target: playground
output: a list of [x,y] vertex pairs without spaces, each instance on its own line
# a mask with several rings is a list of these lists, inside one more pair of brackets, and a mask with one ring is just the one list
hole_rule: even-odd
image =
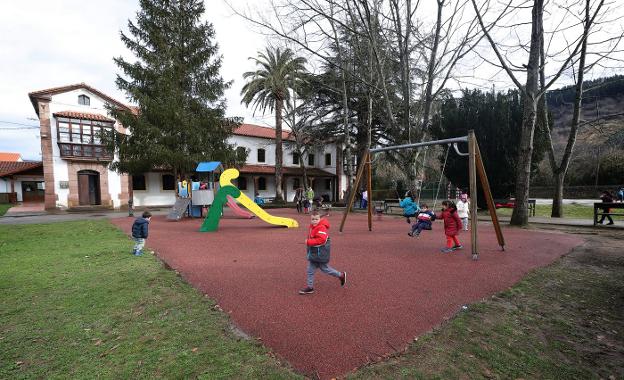
[[[387,217],[375,222],[372,233],[368,231],[366,214],[351,214],[342,234],[338,233],[341,213],[330,215],[332,246],[332,267],[349,272],[348,283],[342,289],[335,278],[317,275],[315,295],[301,296],[296,292],[304,283],[306,265],[304,239],[309,217],[289,209],[272,210],[273,215],[295,219],[301,228],[281,228],[269,225],[258,219],[240,219],[226,208],[217,233],[199,233],[201,219],[185,219],[179,222],[169,222],[161,215],[152,219],[148,244],[164,262],[200,291],[213,298],[243,332],[260,340],[277,355],[290,363],[302,374],[324,378],[345,374],[356,368],[402,350],[417,337],[442,323],[471,304],[508,288],[533,269],[549,264],[583,242],[583,238],[561,233],[505,228],[506,251],[501,251],[491,224],[481,224],[479,228],[479,261],[471,260],[470,248],[440,255],[444,237],[441,223],[434,223],[433,231],[425,231],[418,239],[407,236],[408,226],[403,218]],[[127,217],[112,221],[127,233],[130,227]],[[459,237],[468,248],[470,236],[466,232]]]

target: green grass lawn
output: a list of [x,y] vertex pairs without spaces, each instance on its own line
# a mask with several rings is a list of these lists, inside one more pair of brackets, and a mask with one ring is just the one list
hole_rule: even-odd
[[[588,206],[576,204],[565,204],[563,207],[564,214],[563,218],[584,219],[593,219],[593,206]],[[536,205],[536,217],[551,217],[552,208],[551,204],[546,205]],[[497,214],[501,216],[511,216],[513,209],[507,208],[497,209]]]
[[9,204],[0,204],[0,216],[2,216],[14,205]]
[[294,378],[294,373],[267,354],[267,350],[254,341],[237,338],[231,330],[227,316],[210,300],[185,283],[172,271],[167,270],[152,256],[135,257],[129,254],[132,246],[130,240],[107,221],[80,222],[0,227],[0,378],[188,378],[192,377],[219,378]]
[[[138,258],[130,255],[131,241],[107,221],[83,221],[40,225],[0,226],[0,378],[245,378],[287,379],[299,377],[256,341],[239,338],[231,329],[227,316],[210,300],[185,283],[172,271],[166,270],[151,254]],[[536,379],[624,378],[624,297],[624,258],[621,254],[622,240],[589,236],[589,242],[550,266],[534,271],[514,287],[491,298],[472,305],[433,331],[420,337],[403,352],[381,362],[363,367],[348,377],[367,379],[453,379],[457,378]]]

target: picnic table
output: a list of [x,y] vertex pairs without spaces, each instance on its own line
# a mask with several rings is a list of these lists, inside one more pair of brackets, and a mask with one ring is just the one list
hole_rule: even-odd
[[624,210],[624,203],[619,203],[611,202],[607,203],[603,202],[594,203],[594,213],[593,224],[595,227],[598,223],[598,216],[608,215],[611,216],[624,216],[624,211],[620,212],[612,212],[613,209],[619,209]]

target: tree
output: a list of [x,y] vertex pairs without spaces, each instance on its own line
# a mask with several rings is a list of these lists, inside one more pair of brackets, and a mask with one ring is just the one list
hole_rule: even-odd
[[118,160],[110,164],[113,169],[126,173],[139,173],[155,168],[165,168],[173,170],[176,177],[193,171],[199,161],[218,160],[230,163],[236,161],[236,155],[227,141],[237,121],[224,119],[225,107],[223,92],[229,85],[219,75],[221,63],[213,27],[210,23],[200,21],[205,9],[202,0],[181,0],[173,2],[162,0],[141,0],[136,22],[128,21],[129,35],[121,31],[121,39],[137,60],[129,61],[121,57],[113,59],[123,73],[117,75],[116,84],[138,108],[138,112],[110,108],[111,112],[131,134],[115,134],[106,138],[106,143],[117,152]]
[[[516,200],[510,224],[521,226],[528,224],[528,202],[532,163],[534,135],[540,99],[570,65],[582,45],[584,38],[578,38],[569,45],[570,49],[565,49],[566,53],[559,68],[548,82],[540,87],[539,80],[540,76],[541,50],[544,38],[544,0],[533,0],[531,8],[531,21],[526,23],[518,20],[517,13],[529,8],[525,2],[516,6],[512,6],[513,0],[510,0],[492,25],[496,24],[505,15],[512,19],[512,26],[503,26],[503,28],[519,27],[526,24],[531,26],[530,41],[519,41],[517,45],[512,45],[494,42],[492,26],[487,26],[483,18],[483,8],[487,9],[490,4],[490,0],[484,1],[485,7],[479,7],[475,0],[471,0],[480,26],[494,53],[500,66],[520,91],[523,99],[523,118],[516,170],[515,196]],[[527,64],[519,66],[509,59],[504,48],[528,53]],[[524,86],[514,73],[519,71],[526,73],[526,81]]]
[[268,48],[263,52],[258,52],[258,58],[251,58],[259,68],[255,71],[243,73],[243,78],[249,81],[243,87],[241,92],[243,96],[242,103],[248,106],[253,102],[255,110],[259,109],[264,112],[267,108],[271,111],[275,110],[276,155],[275,162],[276,202],[283,202],[282,185],[282,168],[283,158],[282,135],[282,123],[284,104],[290,97],[291,92],[305,72],[305,59],[301,57],[296,57],[291,49]]
[[[432,122],[431,133],[435,139],[443,139],[466,135],[470,129],[474,129],[483,159],[492,193],[494,198],[507,198],[512,195],[515,187],[515,180],[513,173],[517,163],[523,111],[523,101],[519,90],[511,90],[505,93],[485,93],[479,90],[464,90],[461,98],[448,97],[441,102],[440,112],[435,115]],[[446,161],[445,175],[452,183],[461,188],[467,189],[469,185],[467,162],[468,158],[455,155],[452,148],[447,160],[443,154],[439,159],[440,165]],[[542,143],[536,145],[533,151],[532,172],[536,171],[538,164],[544,155],[546,145]],[[545,141],[540,133],[536,141]],[[478,194],[481,201],[485,199]],[[460,149],[466,150],[465,146]]]

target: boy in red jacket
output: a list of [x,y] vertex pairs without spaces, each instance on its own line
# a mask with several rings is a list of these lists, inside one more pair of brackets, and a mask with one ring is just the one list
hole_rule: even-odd
[[342,287],[346,284],[346,272],[340,272],[329,266],[329,254],[325,259],[321,259],[314,257],[310,254],[311,250],[318,250],[322,246],[326,246],[329,242],[329,222],[325,219],[321,219],[320,215],[318,211],[311,212],[311,222],[309,229],[308,236],[305,241],[308,251],[307,282],[307,286],[299,291],[299,294],[305,295],[314,293],[314,276],[316,269],[320,269],[324,273],[339,278]]
[[457,237],[457,236],[462,228],[462,222],[457,212],[457,209],[452,201],[446,200],[442,202],[442,212],[435,216],[439,219],[443,219],[444,223],[444,230],[446,237],[447,243],[445,248],[441,249],[441,253],[446,253],[463,248]]

